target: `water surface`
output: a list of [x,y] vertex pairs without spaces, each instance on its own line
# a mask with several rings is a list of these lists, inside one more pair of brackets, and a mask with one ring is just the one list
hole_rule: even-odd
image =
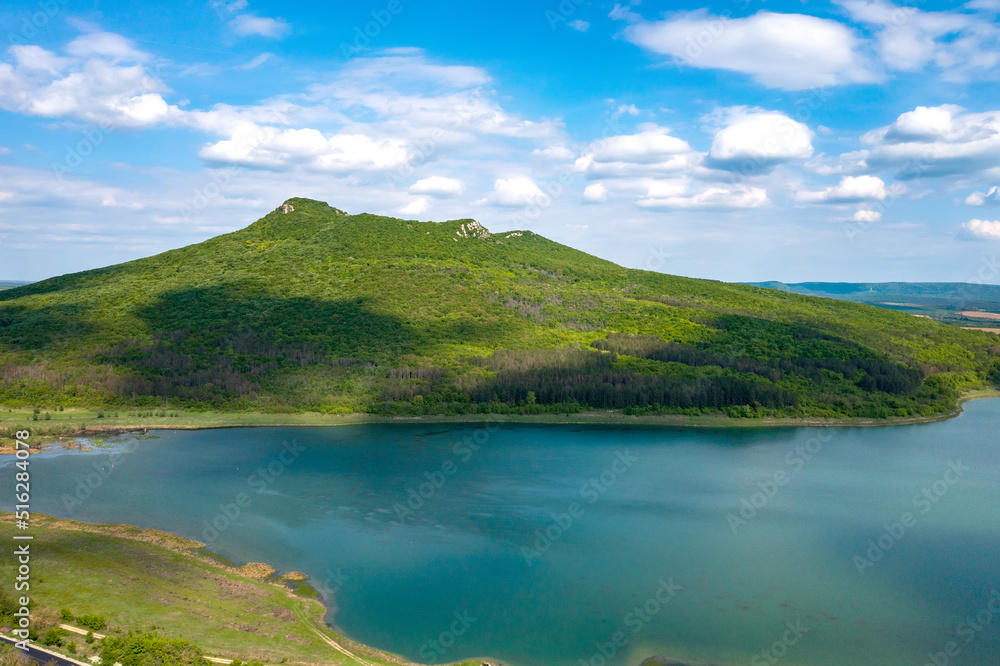
[[212,549],[240,561],[260,561],[309,574],[332,608],[328,621],[350,637],[428,664],[488,655],[519,666],[601,665],[604,651],[611,664],[634,664],[654,654],[704,664],[923,665],[954,640],[960,652],[949,664],[1000,664],[1000,615],[983,612],[990,624],[961,624],[991,606],[990,598],[1000,587],[1000,400],[980,400],[958,419],[932,424],[883,428],[716,430],[547,426],[381,425],[156,432],[154,439],[118,439],[113,469],[107,450],[86,454],[46,453],[33,459],[33,510],[86,521],[120,522],[162,529],[210,543]]

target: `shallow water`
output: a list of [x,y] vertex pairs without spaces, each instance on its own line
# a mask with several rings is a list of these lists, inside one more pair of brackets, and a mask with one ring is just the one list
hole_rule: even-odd
[[[327,619],[350,637],[428,664],[488,655],[520,666],[603,664],[635,664],[652,655],[705,664],[925,665],[952,640],[958,651],[949,664],[996,666],[1000,655],[1000,601],[989,600],[1000,589],[1000,399],[971,402],[961,418],[934,424],[881,428],[726,430],[522,426],[392,425],[159,432],[151,439],[118,438],[112,447],[87,454],[46,453],[33,458],[33,510],[86,521],[119,522],[163,529],[204,541],[226,556],[306,572],[335,609]],[[1,508],[11,510],[10,474],[4,471]]]

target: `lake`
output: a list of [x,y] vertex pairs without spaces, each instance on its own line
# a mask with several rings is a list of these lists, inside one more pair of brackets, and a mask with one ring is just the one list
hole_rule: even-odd
[[[119,437],[109,450],[87,453],[45,452],[32,460],[33,511],[95,522],[119,522],[162,529],[210,543],[212,549],[237,561],[257,561],[307,573],[332,609],[327,621],[352,638],[427,664],[487,655],[518,666],[634,665],[653,655],[699,664],[924,665],[1000,664],[1000,399],[973,401],[960,418],[926,425],[876,428],[673,429],[510,425],[415,424],[156,432],[152,438]],[[0,508],[12,510],[7,491]]]

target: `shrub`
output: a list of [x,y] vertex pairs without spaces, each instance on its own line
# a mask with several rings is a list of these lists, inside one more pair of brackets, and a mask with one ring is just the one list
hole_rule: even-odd
[[93,614],[86,614],[77,617],[76,620],[80,625],[93,631],[98,631],[107,628],[107,621],[104,616]]
[[126,635],[109,637],[103,641],[100,657],[103,664],[113,664],[118,662],[125,666],[202,666],[205,662],[202,650],[188,641],[165,638],[156,633],[130,632]]
[[62,621],[67,623],[73,621],[74,617],[73,613],[67,608],[62,608],[60,612]]
[[54,626],[47,629],[43,637],[43,644],[50,646],[58,646],[62,644],[62,639],[70,632],[60,627]]

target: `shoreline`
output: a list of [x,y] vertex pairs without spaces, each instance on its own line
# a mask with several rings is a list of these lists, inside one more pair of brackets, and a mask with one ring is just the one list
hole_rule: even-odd
[[[374,659],[393,666],[424,666],[394,653],[363,643],[346,635],[341,629],[328,623],[325,618],[330,609],[316,589],[310,585],[308,576],[299,572],[280,572],[267,563],[251,562],[240,565],[209,549],[207,544],[182,535],[154,528],[145,528],[122,523],[93,523],[39,513],[33,513],[32,520],[37,527],[78,532],[135,541],[185,556],[238,577],[279,588],[287,594],[306,604],[313,604],[322,609],[323,613],[313,620],[298,612],[297,617],[329,647],[365,666],[379,666],[366,660]],[[449,663],[445,666],[517,666],[491,657],[477,657]],[[690,662],[683,662],[658,655],[652,655],[642,659],[637,666],[698,666]],[[14,514],[0,509],[0,523],[14,523]],[[312,594],[300,594],[298,586],[291,585],[294,581],[311,589]]]
[[[254,562],[238,565],[209,549],[207,544],[178,534],[154,528],[144,528],[127,524],[93,523],[39,513],[32,513],[32,522],[37,527],[74,531],[135,541],[180,554],[238,577],[276,587],[305,604],[314,604],[323,610],[316,621],[297,613],[298,619],[331,648],[361,664],[377,666],[355,655],[399,666],[422,666],[399,655],[362,643],[347,636],[337,627],[326,623],[325,618],[330,609],[317,590],[308,583],[309,577],[296,571],[280,573],[269,564]],[[454,662],[449,666],[514,666],[489,657],[477,658]],[[0,510],[0,523],[14,523],[14,514]],[[300,587],[308,587],[312,594],[299,594]]]
[[[179,554],[238,577],[279,588],[288,595],[306,604],[313,604],[324,611],[317,618],[311,619],[303,612],[296,612],[297,618],[328,646],[357,663],[367,666],[380,666],[367,660],[375,659],[389,666],[424,666],[391,652],[361,642],[348,636],[339,627],[327,623],[326,616],[330,609],[316,589],[310,585],[308,576],[296,571],[281,573],[268,563],[250,562],[240,565],[213,551],[203,542],[178,534],[154,528],[145,528],[123,523],[94,523],[33,512],[31,521],[38,527],[79,532],[134,541]],[[654,654],[643,658],[636,666],[700,666],[694,663]],[[491,657],[476,657],[448,663],[444,666],[517,666]],[[14,514],[0,509],[0,524],[14,523]],[[299,594],[300,586],[290,584],[297,583],[310,589],[312,593]],[[226,663],[218,657],[212,657],[219,663]]]
[[[594,410],[572,414],[543,414],[537,415],[491,414],[406,416],[382,416],[360,413],[332,415],[313,412],[274,414],[259,412],[173,412],[177,417],[158,417],[154,420],[136,421],[130,417],[119,418],[109,417],[101,423],[94,412],[82,410],[67,410],[50,421],[33,421],[29,410],[0,412],[0,431],[9,430],[11,438],[15,429],[28,429],[33,437],[32,449],[89,437],[98,438],[155,430],[206,430],[226,428],[261,427],[329,427],[349,425],[386,424],[442,424],[503,423],[530,425],[552,425],[726,429],[736,428],[855,427],[888,427],[933,423],[957,417],[963,412],[965,403],[979,399],[1000,398],[1000,390],[980,389],[963,394],[951,410],[931,416],[888,417],[884,419],[854,417],[794,417],[736,418],[719,415],[689,416],[685,415],[629,416],[613,410]],[[0,455],[13,455],[14,449],[7,440],[0,444]],[[24,421],[17,420],[23,415]]]

